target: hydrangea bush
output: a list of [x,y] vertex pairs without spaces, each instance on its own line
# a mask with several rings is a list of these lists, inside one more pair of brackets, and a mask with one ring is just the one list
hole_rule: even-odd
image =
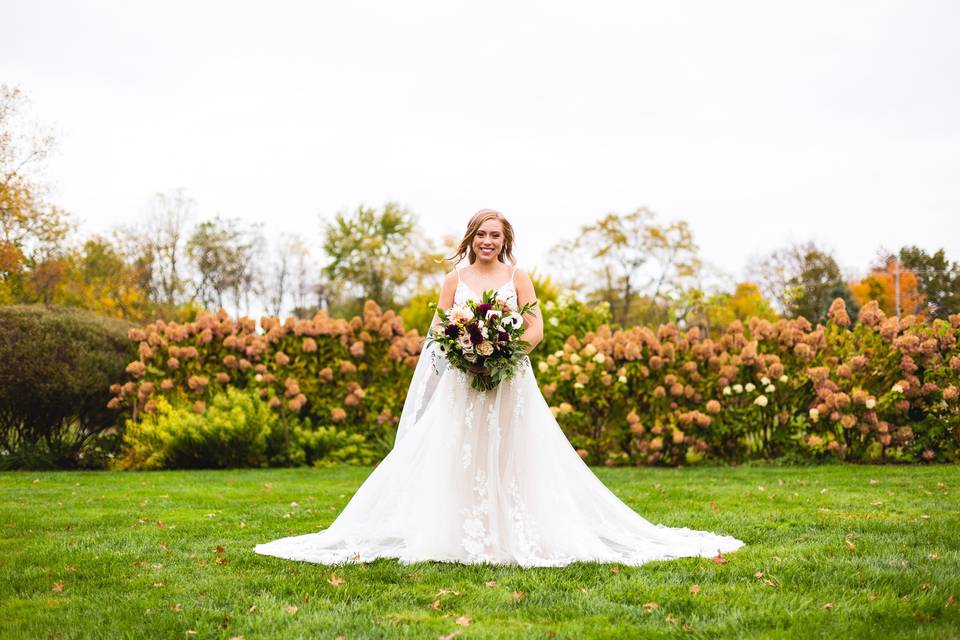
[[[739,462],[759,458],[839,459],[853,461],[955,461],[960,459],[960,350],[960,316],[930,322],[917,317],[887,318],[873,301],[863,306],[854,325],[840,298],[831,307],[827,324],[814,327],[805,319],[735,321],[716,339],[669,323],[658,327],[611,328],[607,309],[591,309],[566,295],[544,306],[545,339],[531,356],[544,397],[578,453],[593,465],[679,465],[709,459]],[[158,322],[129,331],[140,356],[126,367],[129,380],[113,385],[110,406],[125,411],[134,423],[157,412],[160,397],[202,415],[212,399],[231,387],[253,390],[276,414],[287,457],[278,464],[321,463],[327,451],[338,451],[336,462],[367,463],[388,453],[422,340],[415,330],[405,331],[400,317],[368,300],[361,318],[334,319],[322,312],[308,320],[264,318],[232,321],[226,313],[200,313],[195,321],[183,324]],[[306,447],[311,438],[328,444]]]

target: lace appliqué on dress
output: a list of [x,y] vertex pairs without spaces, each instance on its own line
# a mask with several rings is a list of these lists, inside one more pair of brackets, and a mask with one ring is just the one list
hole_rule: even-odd
[[463,527],[464,536],[461,540],[461,545],[470,556],[471,560],[493,562],[493,556],[485,551],[486,545],[494,543],[493,535],[487,531],[485,521],[491,509],[489,491],[485,472],[481,469],[475,473],[473,485],[473,492],[476,497],[476,502],[472,507],[461,509],[460,514],[464,516]]

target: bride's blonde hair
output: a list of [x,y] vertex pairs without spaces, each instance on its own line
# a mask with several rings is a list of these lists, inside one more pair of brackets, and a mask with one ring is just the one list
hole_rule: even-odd
[[477,258],[472,246],[474,238],[482,224],[491,219],[500,220],[503,230],[503,245],[497,259],[501,262],[506,262],[505,258],[509,260],[511,264],[515,264],[515,259],[512,253],[514,238],[513,227],[505,217],[498,211],[491,209],[481,209],[472,216],[468,222],[466,232],[454,254],[445,259],[457,264],[466,255],[470,264],[474,263]]

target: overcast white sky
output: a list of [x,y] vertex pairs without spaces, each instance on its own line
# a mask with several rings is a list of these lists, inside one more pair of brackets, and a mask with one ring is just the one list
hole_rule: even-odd
[[87,234],[145,216],[151,194],[183,186],[197,201],[199,214],[268,222],[269,232],[294,231],[318,240],[320,215],[395,200],[412,209],[431,236],[462,233],[467,218],[480,207],[498,208],[516,225],[518,262],[529,270],[545,262],[548,248],[604,214],[648,206],[666,220],[688,220],[708,262],[738,276],[749,258],[795,240],[816,239],[834,248],[842,265],[852,272],[865,269],[878,248],[914,244],[960,256],[960,1],[850,2],[393,2],[113,2],[15,0],[6,2],[0,27],[0,80],[19,86],[32,98],[34,116],[55,127],[60,145],[44,174],[54,188],[53,200],[82,220]]

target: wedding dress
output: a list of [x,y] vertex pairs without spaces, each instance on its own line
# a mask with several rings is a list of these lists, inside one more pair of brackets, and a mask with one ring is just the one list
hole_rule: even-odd
[[[258,554],[322,564],[369,562],[379,558],[397,558],[401,564],[429,561],[559,567],[578,561],[639,565],[649,561],[693,556],[708,557],[740,548],[744,543],[734,537],[651,523],[627,506],[598,479],[567,440],[540,391],[528,358],[515,377],[484,393],[471,388],[471,375],[446,365],[446,358],[428,346],[422,353],[407,394],[393,448],[365,480],[333,523],[322,531],[279,539],[253,547]],[[516,289],[512,278],[497,290],[511,308],[518,310]],[[480,297],[459,279],[454,303]]]

